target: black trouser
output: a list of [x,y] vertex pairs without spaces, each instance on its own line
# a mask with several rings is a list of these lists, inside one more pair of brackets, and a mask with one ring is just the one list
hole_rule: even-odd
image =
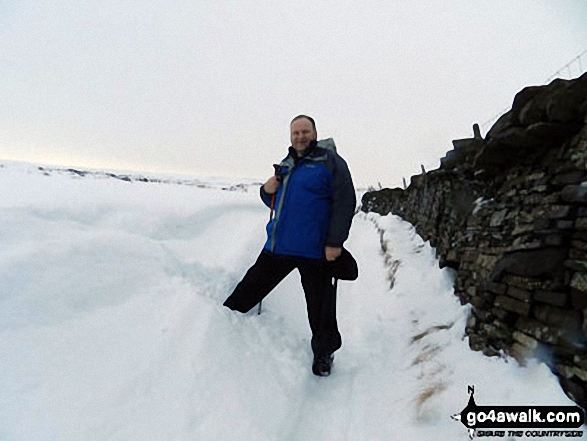
[[249,311],[265,297],[296,267],[300,272],[302,285],[305,295],[309,322],[312,333],[311,345],[314,354],[330,354],[340,348],[342,343],[336,320],[336,294],[327,266],[327,262],[317,259],[276,255],[267,251],[263,250],[254,265],[248,270],[243,279],[223,304],[231,309],[244,313]]

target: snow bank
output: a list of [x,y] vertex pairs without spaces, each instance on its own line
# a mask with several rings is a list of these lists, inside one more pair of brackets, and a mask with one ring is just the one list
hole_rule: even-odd
[[449,418],[467,405],[467,385],[476,385],[478,404],[570,404],[546,366],[531,363],[525,369],[506,359],[488,358],[469,350],[463,333],[467,312],[452,294],[452,274],[438,268],[432,249],[417,236],[410,225],[393,216],[357,215],[347,244],[361,265],[357,282],[339,282],[338,315],[343,341],[330,378],[318,378],[311,374],[310,334],[298,273],[291,274],[264,302],[264,313],[240,315],[220,305],[255,259],[263,244],[268,211],[259,201],[256,187],[237,192],[195,186],[159,184],[62,173],[45,173],[31,166],[0,166],[0,326],[0,440],[224,440],[344,440],[467,439],[465,428]]

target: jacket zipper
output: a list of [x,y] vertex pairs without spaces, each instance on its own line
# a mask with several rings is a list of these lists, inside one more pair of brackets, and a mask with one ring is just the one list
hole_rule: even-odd
[[290,177],[293,170],[284,178],[283,187],[281,195],[275,215],[274,224],[272,228],[271,245],[271,251],[275,253],[276,231],[277,225],[279,221],[280,216],[286,194],[287,186]]

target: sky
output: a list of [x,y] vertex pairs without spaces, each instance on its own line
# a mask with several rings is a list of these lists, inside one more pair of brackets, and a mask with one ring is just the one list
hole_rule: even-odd
[[[451,140],[472,136],[472,124],[482,124],[511,106],[515,94],[525,86],[543,84],[556,71],[587,49],[587,3],[582,0],[448,0],[362,1],[340,0],[277,2],[266,0],[178,0],[172,3],[159,0],[100,1],[72,0],[4,0],[0,4],[0,159],[70,166],[173,173],[201,176],[246,177],[264,180],[272,174],[271,164],[281,161],[289,144],[289,121],[298,114],[308,114],[316,119],[319,138],[333,137],[342,156],[346,159],[357,185],[400,186],[403,178],[439,167],[439,160],[452,147]],[[560,75],[565,78],[575,77],[587,69],[587,53]]]

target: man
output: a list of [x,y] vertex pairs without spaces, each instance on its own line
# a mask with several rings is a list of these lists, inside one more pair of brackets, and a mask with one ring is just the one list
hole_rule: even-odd
[[276,169],[276,174],[267,180],[260,190],[263,202],[271,208],[273,214],[267,226],[267,242],[255,263],[223,304],[233,310],[247,312],[257,304],[295,268],[299,271],[306,300],[308,317],[312,335],[311,345],[314,355],[312,370],[315,375],[326,376],[330,374],[334,352],[341,347],[342,341],[337,325],[335,289],[332,282],[331,267],[342,251],[342,245],[348,236],[356,203],[355,193],[350,173],[346,163],[334,150],[318,145],[316,127],[313,119],[303,114],[293,119],[290,125],[291,146],[287,156]]

